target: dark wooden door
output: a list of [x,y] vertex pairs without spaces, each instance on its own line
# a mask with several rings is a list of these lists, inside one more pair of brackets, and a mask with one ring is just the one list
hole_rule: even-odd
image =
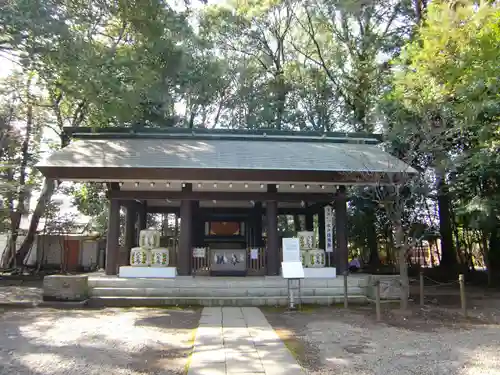
[[65,255],[64,260],[65,270],[70,272],[72,271],[76,271],[78,267],[79,263],[80,241],[72,239],[65,239],[64,242]]

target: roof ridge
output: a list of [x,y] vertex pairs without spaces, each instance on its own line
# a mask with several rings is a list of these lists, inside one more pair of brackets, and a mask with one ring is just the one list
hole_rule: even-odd
[[238,129],[209,129],[199,128],[195,129],[179,128],[153,128],[111,127],[101,128],[79,127],[66,127],[64,130],[66,134],[75,138],[114,139],[149,139],[154,138],[177,139],[224,140],[267,141],[291,141],[314,142],[355,143],[378,143],[382,140],[382,136],[377,134],[363,133],[322,132],[314,131],[285,131],[273,129],[246,130]]

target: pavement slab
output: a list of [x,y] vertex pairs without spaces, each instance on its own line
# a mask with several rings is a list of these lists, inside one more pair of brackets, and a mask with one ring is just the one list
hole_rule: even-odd
[[304,372],[282,341],[270,325],[262,312],[257,307],[210,307],[204,309],[202,313],[188,372],[188,375],[278,375],[282,374],[293,375],[303,375]]

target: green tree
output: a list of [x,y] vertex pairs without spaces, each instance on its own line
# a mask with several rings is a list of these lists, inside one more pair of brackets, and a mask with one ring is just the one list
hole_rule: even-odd
[[[449,203],[448,182],[453,180],[451,193],[460,198],[458,210],[464,213],[471,202],[481,202],[481,212],[489,217],[481,223],[494,223],[482,229],[490,236],[490,245],[496,241],[498,230],[498,166],[498,123],[500,111],[498,96],[500,67],[497,62],[500,57],[500,27],[498,23],[500,11],[494,2],[477,3],[464,1],[451,6],[446,2],[434,2],[429,5],[426,20],[420,29],[416,38],[405,50],[398,65],[395,80],[395,98],[401,103],[406,114],[418,119],[403,126],[407,139],[414,139],[424,157],[436,172],[438,197],[441,214],[448,215],[452,208]],[[456,255],[453,249],[452,228],[445,228],[443,260],[444,265],[456,263]],[[441,233],[448,224],[446,220],[441,220]]]

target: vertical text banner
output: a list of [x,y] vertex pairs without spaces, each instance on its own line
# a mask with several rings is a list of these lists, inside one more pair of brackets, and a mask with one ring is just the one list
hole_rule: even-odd
[[332,206],[328,205],[324,207],[325,225],[325,252],[333,252],[333,215]]

